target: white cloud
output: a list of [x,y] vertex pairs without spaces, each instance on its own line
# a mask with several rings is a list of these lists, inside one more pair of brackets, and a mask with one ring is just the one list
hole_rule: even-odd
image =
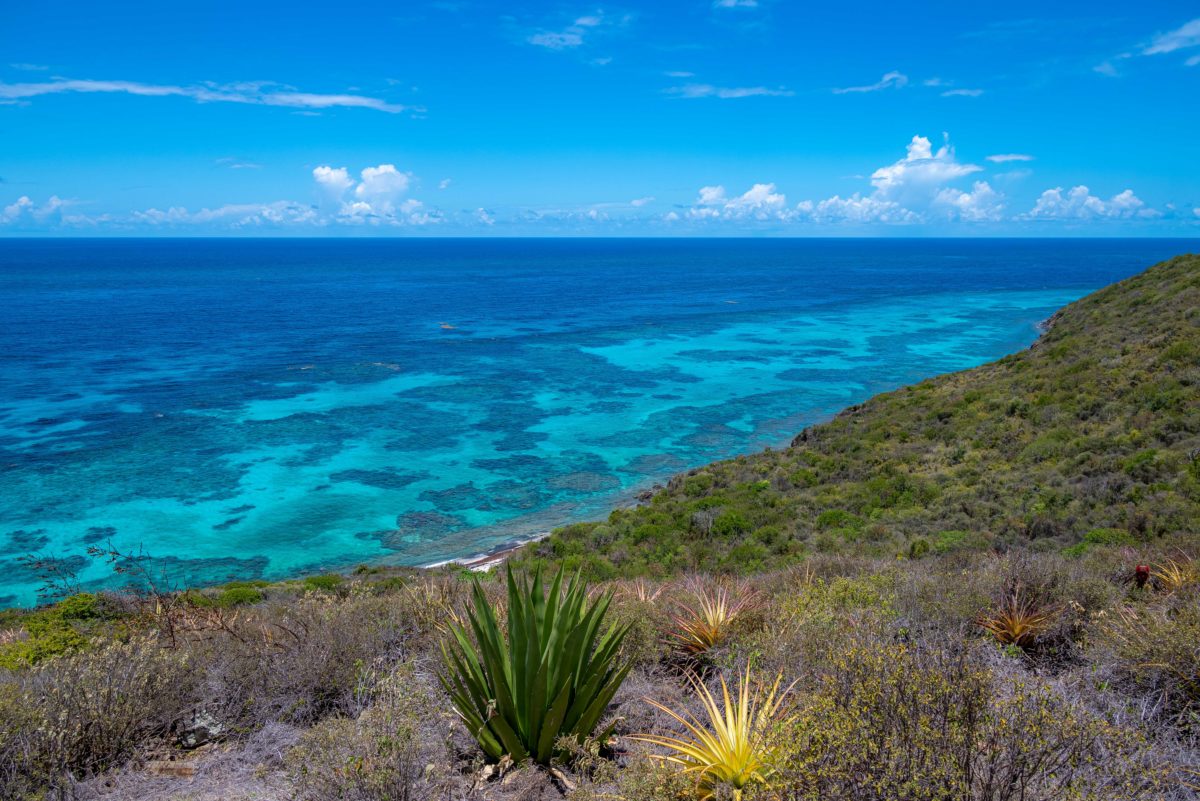
[[446,178],[441,180],[438,184],[438,189],[443,190],[447,189],[452,183],[452,179]]
[[1185,61],[1185,65],[1189,67],[1200,65],[1200,55],[1196,55],[1189,58]]
[[10,63],[9,66],[13,69],[24,71],[45,71],[50,68],[47,66],[30,63],[20,62],[15,63]]
[[396,199],[408,190],[412,174],[399,172],[393,164],[383,164],[376,167],[366,167],[361,172],[361,181],[355,188],[355,196],[371,205],[373,211],[390,212]]
[[806,200],[797,205],[797,212],[800,217],[816,223],[912,223],[921,221],[918,215],[895,202],[856,193],[844,199],[838,195],[817,202]]
[[321,94],[297,92],[268,83],[208,84],[188,86],[151,84],[129,81],[76,80],[64,78],[34,83],[0,83],[0,99],[21,100],[45,95],[71,93],[114,93],[148,97],[166,97],[173,96],[189,98],[201,103],[222,102],[306,109],[324,109],[337,107],[364,108],[390,113],[398,113],[408,110],[421,111],[419,108],[390,103],[382,99],[352,94]]
[[950,187],[942,188],[933,199],[934,212],[944,210],[950,218],[973,222],[998,221],[1003,218],[1005,203],[1004,195],[995,191],[986,181],[976,181],[969,193]]
[[683,86],[668,89],[664,92],[686,99],[693,99],[713,97],[724,99],[733,99],[760,96],[793,96],[794,92],[782,87],[777,88],[761,87],[720,87],[707,84],[688,84]]
[[702,186],[686,217],[698,221],[754,220],[759,221],[829,223],[876,223],[905,224],[951,220],[974,221],[995,221],[1003,218],[1005,197],[985,181],[976,181],[968,192],[952,187],[951,183],[982,170],[978,165],[959,163],[949,142],[935,150],[927,137],[914,136],[908,145],[904,157],[873,172],[869,178],[874,190],[868,194],[855,193],[847,197],[838,195],[818,201],[805,200],[790,209],[783,193],[773,183],[758,183],[740,196],[729,198],[721,185]]
[[981,89],[971,89],[961,88],[948,90],[941,93],[941,97],[953,97],[957,96],[970,97],[976,97],[981,96],[985,91]]
[[1151,55],[1171,53],[1183,49],[1200,46],[1200,17],[1186,23],[1177,29],[1166,33],[1158,34],[1142,51],[1142,55]]
[[986,160],[995,163],[1022,162],[1029,162],[1034,160],[1033,155],[1023,154],[1010,153],[1006,154],[996,154],[985,156]]
[[638,198],[630,201],[630,205],[635,208],[640,208],[654,201],[656,199],[652,196],[648,196],[646,197]]
[[877,198],[896,201],[907,206],[928,204],[944,184],[982,170],[978,165],[958,163],[953,149],[947,142],[935,152],[929,139],[918,135],[913,137],[906,149],[906,156],[891,165],[877,169],[870,177]]
[[1127,189],[1106,201],[1092,194],[1086,185],[1078,185],[1065,193],[1061,187],[1045,190],[1038,199],[1033,209],[1023,216],[1027,219],[1060,220],[1132,219],[1147,219],[1161,216],[1161,212],[1148,208],[1131,190]]
[[63,214],[63,209],[70,204],[54,194],[43,203],[37,203],[27,196],[21,195],[16,201],[0,210],[0,224],[10,225],[16,227],[24,227],[28,225],[38,225],[51,224],[61,221]]
[[477,208],[475,214],[476,219],[481,223],[488,226],[491,226],[495,224],[495,219],[488,211],[483,208]]
[[669,71],[663,74],[669,77],[680,78],[687,78],[694,77],[695,73],[687,71]]
[[714,0],[713,5],[716,8],[754,8],[758,6],[757,0]]
[[315,206],[286,200],[265,203],[231,204],[192,212],[183,207],[153,208],[133,213],[128,222],[159,227],[205,226],[238,229],[269,227],[347,225],[392,226],[425,225],[441,222],[440,212],[428,210],[420,200],[403,197],[411,185],[411,173],[399,171],[392,163],[362,168],[357,181],[345,167],[317,166],[311,173],[316,184],[327,195],[327,200]]
[[1196,217],[1200,218],[1200,207],[1198,207],[1193,209],[1193,212]]
[[694,205],[688,212],[690,218],[700,220],[756,220],[760,221],[786,219],[789,215],[784,194],[777,192],[775,183],[758,183],[742,194],[732,198],[727,197],[723,186],[706,186],[701,188]]
[[901,88],[907,85],[909,81],[907,76],[897,71],[891,71],[882,76],[880,80],[873,84],[861,86],[856,86],[832,89],[835,94],[862,93],[873,92],[891,88]]
[[312,175],[319,185],[339,196],[355,184],[349,174],[345,167],[335,168],[325,165],[313,168]]

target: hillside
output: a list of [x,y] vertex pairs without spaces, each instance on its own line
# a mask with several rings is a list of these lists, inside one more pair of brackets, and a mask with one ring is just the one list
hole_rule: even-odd
[[879,556],[919,556],[931,551],[1024,545],[1039,551],[1139,542],[1194,529],[1200,519],[1200,257],[1187,254],[1072,303],[1047,322],[1048,330],[1030,349],[977,368],[932,379],[875,397],[799,434],[789,448],[719,462],[674,478],[668,487],[639,508],[614,511],[606,521],[565,527],[523,553],[521,559],[550,558],[581,568],[591,577],[654,576],[699,569],[749,573],[824,551]]

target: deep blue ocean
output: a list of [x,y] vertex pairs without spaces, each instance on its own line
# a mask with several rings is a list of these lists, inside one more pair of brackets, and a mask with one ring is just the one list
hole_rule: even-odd
[[179,585],[297,574],[370,563],[426,564],[480,552],[568,521],[598,517],[642,487],[711,460],[785,443],[801,428],[880,391],[982,363],[1030,345],[1039,323],[1063,304],[1198,244],[1193,240],[0,240],[0,605],[33,603],[38,583],[18,557],[34,553],[67,559],[87,586],[113,581],[110,567],[81,558],[90,544],[145,551]]

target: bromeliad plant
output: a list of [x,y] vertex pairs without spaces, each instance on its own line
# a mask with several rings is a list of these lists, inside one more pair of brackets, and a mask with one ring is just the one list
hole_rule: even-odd
[[989,633],[1002,645],[1013,645],[1026,650],[1033,647],[1039,637],[1048,630],[1057,615],[1057,610],[1038,606],[1034,601],[1024,595],[1019,587],[1005,597],[996,609],[983,612],[976,621],[979,626]]
[[732,699],[726,681],[721,677],[722,701],[718,701],[696,675],[689,675],[688,679],[704,708],[707,724],[690,715],[684,716],[649,698],[645,700],[684,726],[689,736],[679,737],[642,734],[631,738],[668,749],[671,753],[658,758],[682,767],[683,772],[694,775],[697,798],[702,801],[713,798],[722,784],[729,787],[735,800],[740,799],[746,787],[757,784],[769,789],[775,772],[776,748],[772,743],[772,729],[786,719],[784,702],[795,684],[780,691],[780,676],[766,693],[763,687],[752,687],[751,673],[748,669],[739,680],[736,700]]
[[[589,604],[586,589],[577,574],[563,590],[564,572],[560,569],[545,594],[540,567],[529,580],[516,580],[510,567],[507,572],[508,608],[508,632],[506,637],[480,583],[473,588],[473,608],[466,613],[469,627],[449,622],[450,639],[443,643],[444,671],[440,678],[459,715],[488,757],[498,761],[507,755],[517,764],[527,759],[545,765],[561,753],[555,742],[566,736],[580,742],[592,734],[600,718],[631,667],[617,664],[618,651],[627,627],[609,627],[602,635],[601,627],[612,596],[607,593]],[[611,725],[597,738],[603,743],[612,733]]]
[[693,603],[680,603],[678,612],[672,615],[674,627],[670,637],[673,644],[690,657],[700,657],[712,648],[722,643],[729,635],[735,622],[745,614],[759,606],[760,598],[755,592],[740,585],[730,586],[723,584],[715,588],[708,588],[698,582],[693,582],[690,589],[694,598]]

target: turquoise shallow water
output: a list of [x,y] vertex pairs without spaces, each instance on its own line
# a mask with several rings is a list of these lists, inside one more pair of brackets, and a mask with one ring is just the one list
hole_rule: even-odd
[[0,466],[0,603],[32,603],[39,583],[19,558],[34,553],[63,559],[87,586],[112,584],[111,569],[82,557],[89,544],[145,549],[178,585],[296,574],[371,562],[423,564],[477,553],[564,522],[598,516],[640,487],[706,461],[786,442],[800,429],[874,393],[944,372],[973,366],[1029,345],[1040,321],[1069,301],[1188,247],[1160,241],[127,241],[49,242],[0,240]]

